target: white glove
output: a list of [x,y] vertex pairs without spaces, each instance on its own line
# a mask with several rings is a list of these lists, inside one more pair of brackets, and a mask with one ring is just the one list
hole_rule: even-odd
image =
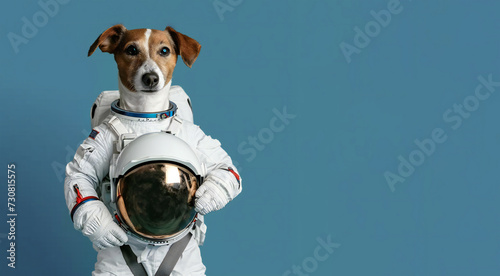
[[230,172],[225,170],[219,169],[211,172],[203,183],[198,189],[195,195],[196,199],[195,204],[195,211],[203,215],[205,215],[210,212],[222,209],[226,204],[237,196],[241,191],[241,186],[235,176]]
[[124,245],[123,244],[128,241],[128,235],[114,222],[110,213],[102,201],[98,200],[87,202],[77,209],[73,217],[74,221],[74,228],[82,231],[83,235],[89,238],[93,244],[93,247],[100,250],[111,247]]

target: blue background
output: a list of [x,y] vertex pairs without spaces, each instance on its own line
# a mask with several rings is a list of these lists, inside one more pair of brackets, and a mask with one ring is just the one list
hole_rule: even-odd
[[[77,147],[90,131],[89,108],[101,90],[117,89],[117,70],[112,56],[98,51],[89,59],[86,55],[88,48],[101,32],[114,24],[123,23],[128,29],[145,28],[164,29],[168,24],[199,41],[203,50],[191,70],[179,61],[172,83],[183,86],[193,100],[195,122],[207,133],[220,140],[242,172],[244,188],[242,194],[225,208],[207,216],[208,236],[201,253],[209,275],[283,275],[294,266],[307,267],[309,275],[500,275],[499,199],[500,131],[498,124],[500,95],[491,93],[456,130],[442,118],[444,113],[474,94],[480,75],[500,82],[500,3],[493,1],[401,1],[402,10],[358,53],[351,54],[349,64],[339,47],[342,42],[354,45],[355,27],[362,29],[374,19],[369,12],[387,9],[388,0],[366,1],[234,1],[220,0],[235,7],[219,16],[212,1],[116,1],[73,1],[59,5],[59,11],[15,52],[7,36],[11,32],[22,36],[23,16],[31,21],[35,13],[42,10],[36,1],[10,1],[2,4],[0,20],[0,97],[1,155],[0,217],[7,221],[7,163],[16,163],[17,187],[16,269],[7,268],[7,223],[0,223],[0,275],[90,275],[97,256],[89,241],[73,228],[63,197],[63,166],[70,161]],[[386,171],[398,174],[399,156],[408,159],[411,152],[418,149],[413,141],[427,139],[434,128],[441,128],[447,136],[413,173],[391,191],[384,176]],[[271,139],[264,134],[275,112],[284,108],[296,117]],[[312,261],[318,240],[329,238],[340,246],[323,261]],[[251,137],[258,137],[260,132],[268,140],[254,157],[237,148]]]

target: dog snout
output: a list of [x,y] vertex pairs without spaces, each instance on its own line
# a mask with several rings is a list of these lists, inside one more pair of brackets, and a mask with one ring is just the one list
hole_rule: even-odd
[[145,86],[149,88],[153,88],[154,87],[158,84],[159,80],[159,76],[155,72],[151,72],[149,73],[145,73],[142,77],[142,81]]

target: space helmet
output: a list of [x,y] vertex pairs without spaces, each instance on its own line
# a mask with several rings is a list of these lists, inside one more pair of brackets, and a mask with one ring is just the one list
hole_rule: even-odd
[[197,214],[194,209],[196,189],[201,185],[205,170],[196,154],[188,144],[179,138],[169,133],[157,132],[142,135],[129,143],[121,152],[117,158],[112,173],[112,200],[116,205],[116,212],[120,225],[130,234],[147,243],[160,245],[174,242],[181,238],[193,228]]

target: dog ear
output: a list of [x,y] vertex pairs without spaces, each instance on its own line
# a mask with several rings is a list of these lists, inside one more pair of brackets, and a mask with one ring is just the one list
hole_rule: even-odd
[[121,24],[119,24],[109,28],[100,35],[91,46],[88,52],[88,56],[92,55],[98,46],[101,50],[103,52],[113,53],[117,46],[127,29]]
[[187,66],[191,68],[193,63],[194,63],[198,56],[201,48],[201,45],[197,41],[192,38],[181,33],[172,28],[173,27],[168,26],[165,30],[169,33],[173,40],[175,45],[174,46],[176,54],[181,55],[184,62]]

